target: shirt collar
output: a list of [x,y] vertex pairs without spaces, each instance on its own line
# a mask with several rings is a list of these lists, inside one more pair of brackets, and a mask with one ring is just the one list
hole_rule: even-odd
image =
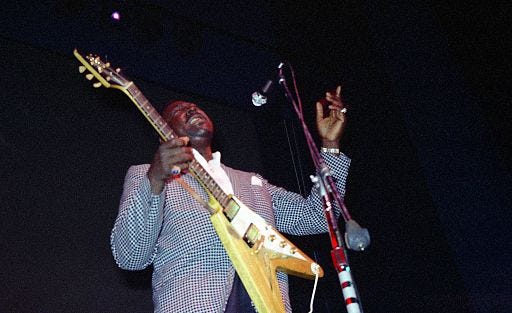
[[212,153],[212,158],[208,163],[211,167],[216,168],[220,167],[221,163],[221,154],[218,150],[217,152]]

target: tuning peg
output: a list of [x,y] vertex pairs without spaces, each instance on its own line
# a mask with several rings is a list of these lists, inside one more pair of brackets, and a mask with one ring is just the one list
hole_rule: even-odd
[[110,66],[110,62],[107,62],[105,65],[106,68],[109,68]]
[[86,67],[84,66],[79,66],[79,71],[80,73],[84,73],[86,69]]
[[110,82],[111,78],[110,76],[106,76],[105,78],[108,82],[109,80]]
[[122,70],[120,68],[116,68],[115,72],[116,70],[116,73],[118,73]]
[[97,82],[93,84],[93,86],[94,88],[98,88],[102,85],[101,82]]
[[86,74],[85,78],[86,76],[86,79],[91,80],[93,79],[94,75],[92,74]]

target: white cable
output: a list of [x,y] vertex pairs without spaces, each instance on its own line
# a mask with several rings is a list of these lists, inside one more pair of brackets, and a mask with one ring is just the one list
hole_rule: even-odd
[[311,265],[311,269],[312,271],[315,275],[314,287],[312,293],[310,303],[310,311],[307,313],[312,313],[313,311],[313,304],[316,291],[317,287],[318,279],[319,277],[320,267],[318,264],[314,263],[312,264]]

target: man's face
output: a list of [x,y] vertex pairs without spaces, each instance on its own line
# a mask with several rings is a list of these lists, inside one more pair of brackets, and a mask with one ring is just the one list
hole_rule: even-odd
[[205,112],[193,103],[182,101],[174,101],[165,108],[162,114],[164,118],[179,137],[187,136],[191,138],[199,138],[199,137],[212,139],[214,129],[212,122]]

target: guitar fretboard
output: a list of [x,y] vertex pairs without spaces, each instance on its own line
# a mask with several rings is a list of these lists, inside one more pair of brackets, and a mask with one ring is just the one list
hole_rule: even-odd
[[176,136],[171,128],[158,112],[150,103],[149,101],[136,86],[136,85],[132,83],[127,87],[127,91],[129,92],[138,108],[150,122],[155,129],[164,140],[170,140]]

